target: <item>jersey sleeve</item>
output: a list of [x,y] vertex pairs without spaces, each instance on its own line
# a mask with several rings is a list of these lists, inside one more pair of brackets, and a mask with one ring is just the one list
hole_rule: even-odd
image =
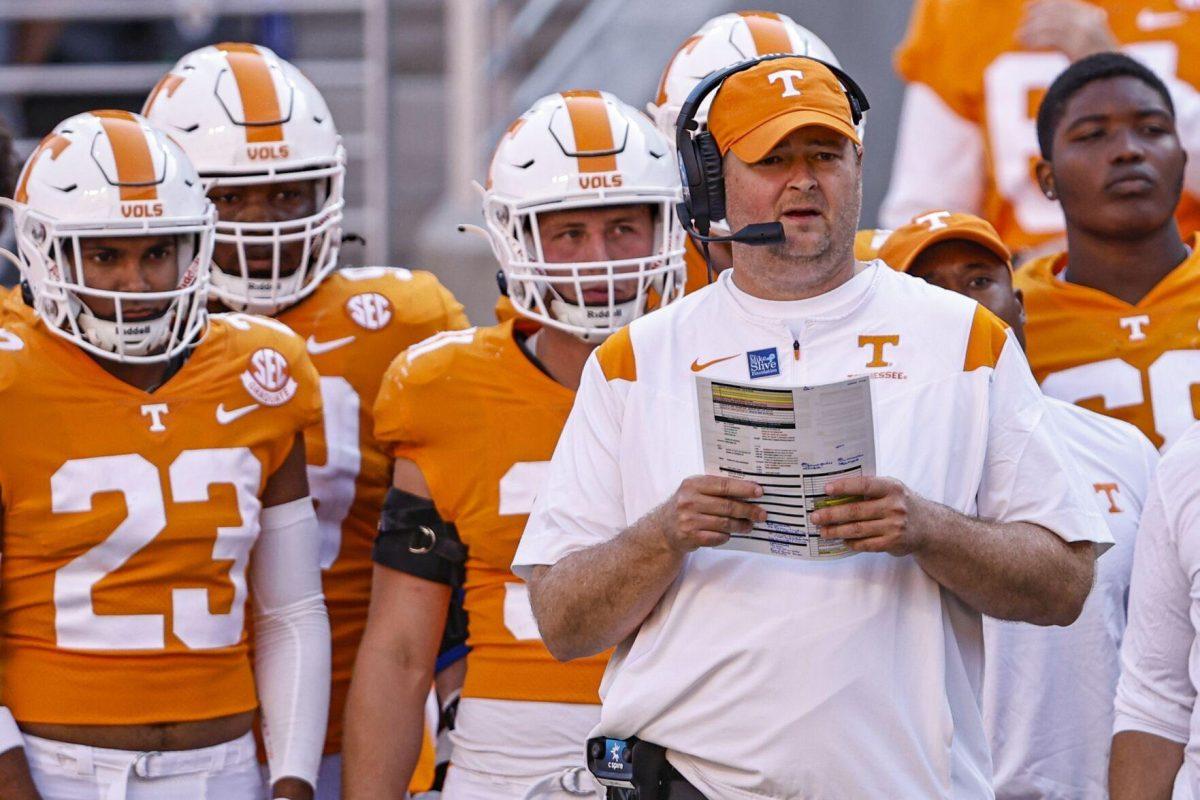
[[[1179,476],[1174,451],[1161,462],[1140,520],[1136,543],[1130,591],[1128,620],[1121,651],[1121,673],[1116,693],[1114,732],[1139,731],[1184,744],[1189,740],[1189,724],[1197,693],[1188,672],[1189,655],[1196,633],[1190,619],[1191,587],[1179,542],[1200,534],[1200,495],[1186,470]],[[1186,454],[1194,460],[1196,454],[1194,446]]]
[[620,378],[610,381],[597,359],[611,343],[628,342],[628,337],[617,334],[591,355],[586,363],[574,404],[552,458],[547,482],[538,495],[513,561],[513,572],[526,581],[535,565],[552,565],[569,554],[604,542],[614,537],[627,526],[618,458],[622,414],[627,382]]
[[956,113],[932,88],[915,82],[905,89],[890,183],[879,213],[880,225],[894,229],[908,224],[914,217],[934,209],[947,209],[978,214],[983,210],[985,190],[985,155],[984,136],[980,127]]
[[979,122],[969,70],[964,69],[964,60],[956,44],[964,42],[970,33],[959,19],[964,15],[956,12],[954,0],[917,0],[914,6],[907,33],[894,55],[894,65],[898,74],[908,83],[921,83],[931,88],[955,114],[973,123]]
[[424,271],[414,271],[412,279],[418,290],[416,303],[409,302],[410,307],[406,311],[413,341],[419,342],[442,331],[466,329],[469,325],[463,306],[455,297],[432,273]]
[[295,390],[291,398],[282,406],[275,410],[283,414],[273,431],[278,431],[278,442],[269,449],[266,475],[273,475],[283,463],[291,452],[295,436],[313,426],[321,423],[323,410],[319,376],[306,350],[304,340],[274,320],[267,320],[272,327],[264,331],[261,323],[251,330],[255,333],[264,333],[268,338],[262,342],[278,351],[285,359],[291,378],[295,383]]
[[[977,497],[978,515],[983,518],[1003,522],[1027,522],[1045,527],[1067,542],[1087,541],[1112,546],[1112,536],[1091,495],[1079,476],[1083,474],[1065,447],[1043,397],[1011,332],[1004,328],[1002,338],[993,331],[995,351],[987,357],[995,359],[989,389],[988,435],[983,475]],[[988,313],[986,325],[1002,326]]]
[[374,435],[376,440],[391,458],[410,458],[411,449],[419,444],[418,421],[414,413],[416,409],[411,392],[406,385],[410,370],[409,352],[398,355],[385,372],[373,409]]

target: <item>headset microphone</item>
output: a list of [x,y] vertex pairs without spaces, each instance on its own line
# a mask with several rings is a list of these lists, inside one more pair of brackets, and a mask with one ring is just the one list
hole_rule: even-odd
[[680,203],[677,207],[677,215],[687,233],[697,241],[705,244],[712,243],[734,242],[754,246],[761,246],[779,243],[785,240],[785,234],[782,224],[778,222],[748,224],[730,235],[722,236],[715,236],[702,234],[693,226],[688,218],[684,204]]

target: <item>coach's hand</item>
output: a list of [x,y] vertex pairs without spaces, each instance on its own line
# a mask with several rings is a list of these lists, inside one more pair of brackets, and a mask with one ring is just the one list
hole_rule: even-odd
[[754,482],[719,476],[697,475],[684,479],[675,494],[653,512],[654,526],[669,549],[678,553],[687,553],[702,547],[718,546],[728,541],[731,533],[748,533],[755,522],[766,521],[767,511],[747,501],[762,496],[762,488]]
[[817,510],[810,515],[811,522],[820,527],[822,538],[842,538],[851,549],[860,552],[885,552],[895,556],[909,555],[919,550],[929,530],[929,523],[940,507],[914,493],[899,480],[879,477],[854,477],[829,482],[824,489],[829,496],[859,496],[863,499]]
[[1032,0],[1026,4],[1024,17],[1017,31],[1016,37],[1021,46],[1030,49],[1049,49],[1061,51],[1073,62],[1090,55],[1118,49],[1119,45],[1109,25],[1107,13],[1104,9],[1083,0]]

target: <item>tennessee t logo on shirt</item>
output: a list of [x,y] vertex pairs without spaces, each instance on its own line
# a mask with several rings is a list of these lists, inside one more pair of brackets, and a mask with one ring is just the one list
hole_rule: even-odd
[[749,378],[754,379],[778,375],[780,371],[777,349],[773,347],[747,352]]

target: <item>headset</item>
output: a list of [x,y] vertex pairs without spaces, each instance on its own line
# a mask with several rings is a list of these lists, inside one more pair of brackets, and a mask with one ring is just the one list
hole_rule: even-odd
[[746,60],[710,74],[694,88],[682,105],[676,123],[676,144],[684,190],[683,201],[677,205],[677,214],[685,230],[702,244],[707,262],[707,244],[711,242],[736,242],[752,245],[765,245],[784,241],[783,225],[777,222],[750,224],[727,236],[709,236],[712,221],[724,219],[726,215],[726,203],[723,173],[723,159],[718,145],[706,126],[702,129],[694,117],[706,97],[715,92],[727,78],[739,72],[752,68],[765,61],[786,58],[801,58],[815,62],[827,68],[840,82],[849,104],[853,123],[857,126],[870,106],[864,91],[849,75],[839,68],[821,60],[796,54],[778,53]]

